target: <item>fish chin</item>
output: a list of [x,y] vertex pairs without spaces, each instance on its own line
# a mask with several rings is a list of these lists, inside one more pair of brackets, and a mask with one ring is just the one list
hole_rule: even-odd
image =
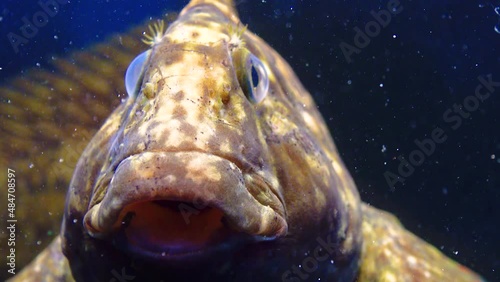
[[284,208],[279,200],[275,199],[273,204],[261,203],[249,192],[256,188],[248,189],[243,172],[233,162],[214,155],[197,152],[146,152],[125,158],[117,168],[102,201],[89,209],[84,218],[85,228],[92,237],[110,241],[118,248],[139,256],[159,260],[181,260],[205,257],[209,254],[252,241],[270,240],[286,235],[287,225],[284,215]]

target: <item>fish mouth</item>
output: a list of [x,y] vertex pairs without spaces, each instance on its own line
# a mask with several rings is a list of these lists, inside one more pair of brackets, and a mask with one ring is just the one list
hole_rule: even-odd
[[284,207],[275,187],[255,173],[245,173],[233,162],[215,155],[199,152],[147,152],[130,156],[119,163],[102,200],[90,208],[84,218],[84,227],[93,238],[110,240],[118,247],[137,255],[159,259],[179,259],[202,255],[212,251],[226,249],[233,244],[249,241],[272,240],[285,235],[287,231]]

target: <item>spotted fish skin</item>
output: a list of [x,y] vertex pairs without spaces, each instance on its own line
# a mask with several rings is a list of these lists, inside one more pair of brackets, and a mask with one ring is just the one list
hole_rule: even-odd
[[[326,126],[313,101],[285,60],[262,40],[242,26],[230,1],[191,1],[161,39],[152,48],[137,97],[131,97],[115,110],[94,137],[78,162],[68,193],[61,237],[29,267],[21,275],[28,277],[48,275],[54,280],[109,281],[118,271],[141,281],[161,278],[172,281],[254,281],[258,279],[268,281],[317,281],[416,281],[481,281],[480,277],[442,255],[434,248],[405,230],[392,216],[361,203],[354,183],[340,158]],[[150,220],[167,218],[147,210],[165,211],[163,207],[142,204],[156,201],[191,202],[202,199],[207,206],[223,213],[223,226],[216,227],[229,233],[228,243],[212,241],[191,243],[187,252],[173,250],[176,246],[153,235],[174,236],[141,224]],[[234,58],[238,50],[247,50],[263,62],[269,81],[267,97],[257,104],[243,90],[236,73],[243,67]],[[307,272],[297,266],[312,258],[318,265]],[[48,273],[40,272],[42,263],[59,270]],[[192,216],[193,223],[187,229],[195,228],[194,222],[201,213]],[[165,223],[164,229],[178,227]],[[213,225],[209,219],[204,226]]]
[[[120,233],[115,223],[123,218],[122,209],[135,201],[172,200],[188,203],[199,197],[211,206],[223,211],[226,224],[230,230],[251,238],[228,249],[224,246],[215,248],[209,262],[202,258],[185,258],[191,270],[187,273],[168,260],[177,260],[167,247],[157,254],[144,255],[154,263],[141,265],[142,271],[134,269],[134,273],[143,279],[168,275],[177,279],[250,279],[258,277],[279,278],[291,265],[299,264],[303,257],[295,255],[316,248],[318,236],[336,246],[331,258],[335,265],[325,260],[315,275],[338,280],[351,280],[355,278],[361,247],[361,217],[358,194],[352,181],[339,159],[334,158],[335,150],[325,125],[312,100],[285,61],[261,39],[245,29],[236,16],[232,4],[212,1],[200,3],[193,1],[186,7],[161,40],[153,46],[142,82],[142,90],[136,98],[130,99],[114,112],[93,139],[80,160],[71,183],[63,226],[63,248],[77,280],[104,280],[111,276],[110,270],[132,265],[130,259],[112,246],[113,237]],[[241,89],[235,70],[241,67],[233,59],[233,54],[244,47],[264,63],[270,84],[267,97],[258,104],[253,103]],[[146,85],[152,85],[154,96],[149,98],[143,93]],[[142,210],[133,210],[137,215],[131,222],[139,222]],[[278,266],[271,273],[264,268],[271,263]],[[214,272],[226,266],[227,273]],[[168,253],[164,262],[161,253]],[[192,273],[204,276],[191,278]],[[345,176],[340,177],[334,166]],[[296,170],[292,175],[289,168]]]
[[[134,57],[147,48],[140,40],[143,32],[147,27],[146,23],[144,27],[134,28],[125,34],[111,37],[108,41],[90,47],[83,51],[76,52],[65,58],[54,56],[50,61],[53,70],[35,68],[24,71],[22,75],[13,79],[7,85],[0,85],[0,130],[2,137],[0,141],[0,163],[4,169],[8,167],[16,171],[16,208],[17,229],[21,232],[16,249],[16,270],[22,269],[58,235],[63,213],[65,196],[76,164],[83,151],[95,133],[110,114],[120,103],[121,98],[126,96],[123,80],[123,74]],[[0,281],[9,277],[6,256],[1,256],[0,261]],[[0,171],[0,181],[7,184],[7,168]],[[0,246],[7,246],[7,233],[0,233]],[[1,209],[0,218],[4,224],[8,215],[8,209]],[[3,189],[0,193],[0,202],[7,203],[7,191]]]

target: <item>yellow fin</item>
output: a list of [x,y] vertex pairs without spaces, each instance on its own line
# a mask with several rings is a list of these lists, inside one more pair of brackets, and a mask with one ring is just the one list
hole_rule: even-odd
[[362,232],[364,240],[360,270],[357,281],[454,281],[483,281],[479,276],[466,267],[459,264],[446,256],[431,245],[405,229],[397,219],[392,214],[375,208],[363,203],[361,207],[363,214]]

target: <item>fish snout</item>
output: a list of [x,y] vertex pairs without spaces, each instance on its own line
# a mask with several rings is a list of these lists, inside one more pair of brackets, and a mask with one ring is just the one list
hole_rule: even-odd
[[244,174],[237,165],[230,161],[221,157],[201,152],[147,152],[130,156],[122,161],[117,168],[110,182],[102,201],[90,207],[84,218],[85,229],[94,238],[112,240],[114,244],[134,253],[148,257],[181,258],[219,248],[232,242],[240,242],[242,238],[254,240],[271,240],[285,235],[288,229],[282,203],[262,179]]

